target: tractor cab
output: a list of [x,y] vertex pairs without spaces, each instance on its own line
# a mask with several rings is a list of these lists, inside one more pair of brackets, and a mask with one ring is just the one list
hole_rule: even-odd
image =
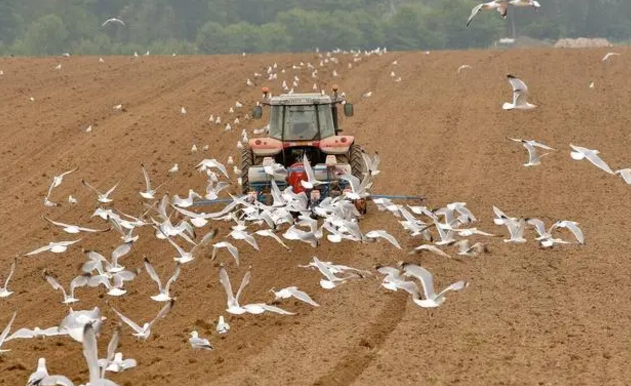
[[[339,120],[338,105],[343,105],[343,112],[346,117],[354,116],[353,105],[338,95],[337,87],[333,86],[333,96],[315,93],[311,94],[287,94],[271,97],[267,88],[263,88],[264,98],[254,107],[252,118],[261,120],[263,113],[263,106],[269,106],[268,137],[251,139],[248,144],[242,151],[242,173],[241,180],[243,193],[268,193],[271,186],[271,178],[282,188],[291,185],[296,193],[304,190],[299,181],[307,179],[302,164],[305,154],[319,181],[328,181],[311,194],[323,198],[339,192],[344,188],[345,182],[336,178],[341,174],[352,174],[358,178],[362,179],[363,167],[361,148],[355,142],[354,137],[343,135]],[[288,170],[288,176],[276,177],[267,174],[264,169],[268,164],[280,164]]]

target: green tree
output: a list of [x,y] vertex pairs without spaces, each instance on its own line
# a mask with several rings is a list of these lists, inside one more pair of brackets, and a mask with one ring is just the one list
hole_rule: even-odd
[[206,54],[218,54],[227,52],[226,36],[224,33],[223,28],[219,23],[213,22],[209,22],[202,26],[197,34],[196,45],[200,52]]
[[1,2],[0,3],[0,41],[7,45],[11,44],[20,33],[22,22],[21,16],[16,11],[16,0],[6,0]]
[[30,25],[26,33],[23,44],[27,53],[34,55],[58,55],[68,48],[66,44],[66,40],[69,34],[61,18],[56,15],[50,14],[40,18]]
[[290,50],[292,40],[285,27],[279,23],[268,23],[260,26],[261,42],[261,52],[285,52]]

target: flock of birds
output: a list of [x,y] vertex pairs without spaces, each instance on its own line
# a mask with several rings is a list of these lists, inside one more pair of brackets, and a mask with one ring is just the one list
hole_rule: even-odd
[[[9,352],[13,341],[37,338],[65,338],[81,342],[90,377],[81,385],[92,386],[116,386],[109,374],[132,370],[139,363],[118,351],[119,337],[127,331],[138,340],[147,340],[161,320],[168,317],[178,301],[172,290],[185,266],[191,266],[201,256],[222,260],[217,276],[226,296],[226,313],[236,315],[271,313],[290,316],[297,312],[282,305],[283,300],[293,298],[312,307],[320,306],[311,295],[296,286],[270,290],[270,294],[254,302],[243,302],[242,296],[252,277],[252,267],[246,268],[235,294],[226,266],[241,267],[243,250],[260,251],[258,240],[270,238],[289,251],[292,243],[305,243],[316,249],[325,240],[331,243],[373,243],[383,240],[398,250],[403,249],[396,237],[383,229],[362,230],[360,226],[361,216],[353,202],[357,199],[372,199],[378,210],[392,215],[410,237],[422,240],[409,254],[429,254],[448,259],[473,258],[489,252],[487,239],[502,238],[505,243],[527,243],[526,230],[534,231],[533,239],[544,249],[566,244],[585,244],[585,238],[578,223],[570,220],[558,220],[548,226],[541,219],[508,215],[494,206],[494,225],[506,228],[508,234],[475,228],[477,219],[464,202],[455,202],[439,208],[396,204],[388,198],[371,198],[371,190],[375,177],[380,174],[380,157],[364,153],[364,176],[362,180],[350,175],[341,176],[351,187],[339,197],[328,197],[312,206],[307,194],[294,192],[291,186],[281,190],[272,180],[271,199],[265,203],[228,193],[234,177],[240,185],[240,171],[230,156],[225,164],[216,159],[203,159],[195,168],[205,178],[203,194],[189,188],[187,197],[158,193],[163,184],[155,185],[145,166],[139,165],[146,189],[138,192],[143,201],[143,209],[135,216],[116,209],[116,192],[122,180],[105,190],[81,178],[82,187],[94,193],[95,210],[90,217],[103,222],[101,227],[86,227],[43,215],[43,220],[69,235],[82,235],[71,240],[57,240],[33,249],[12,261],[0,292],[0,299],[12,296],[10,281],[21,259],[47,253],[62,254],[77,246],[91,234],[114,231],[120,234],[121,244],[105,255],[97,250],[83,250],[85,257],[77,276],[64,286],[48,268],[41,275],[54,291],[61,292],[61,303],[68,307],[67,315],[56,326],[12,329],[17,310],[0,335],[0,354]],[[470,285],[466,280],[457,281],[439,290],[435,289],[433,275],[426,267],[406,261],[389,266],[378,265],[369,271],[321,260],[314,256],[309,263],[297,267],[317,272],[321,289],[332,290],[350,281],[360,281],[377,277],[385,290],[409,293],[413,304],[423,308],[434,308],[444,304],[448,293],[462,291]],[[103,289],[108,299],[129,296],[125,285],[145,273],[155,284],[155,292],[149,299],[162,307],[149,321],[137,323],[107,301],[106,305],[118,318],[104,358],[99,358],[97,339],[107,321],[98,306],[90,310],[76,310],[72,307],[80,302],[78,291]],[[277,64],[269,65],[266,75],[255,73],[244,81],[245,87],[254,87],[259,79],[279,82],[284,93],[293,93],[303,80],[294,72],[307,70],[315,81],[312,90],[318,90],[319,68],[340,64],[339,55],[350,54],[352,59],[347,68],[373,55],[385,55],[385,48],[362,52],[338,50],[319,55],[320,64],[300,63],[283,70]],[[124,266],[123,261],[146,236],[141,239],[140,229],[149,229],[156,240],[174,251],[172,274],[167,278],[159,275],[150,259],[144,255],[141,267]],[[612,170],[598,155],[598,151],[571,145],[571,159],[586,160],[610,174],[618,174],[631,185],[631,169]],[[48,374],[45,358],[40,358],[34,371],[27,380],[27,385],[75,385],[68,377]],[[528,102],[528,89],[525,82],[509,74],[508,80],[513,89],[513,101],[502,106],[506,110],[531,110],[537,107]],[[538,141],[510,138],[527,148],[529,157],[525,167],[541,165],[537,149],[556,150]],[[79,170],[75,168],[54,176],[44,199],[44,206],[53,210],[63,204],[53,201],[53,194],[67,176]],[[214,200],[226,194],[230,200],[222,210],[211,212],[195,211],[197,200]],[[193,349],[213,350],[212,343],[191,328],[189,343]],[[307,179],[301,183],[305,189],[310,190],[325,182],[317,180],[305,159]],[[218,335],[230,333],[231,328],[223,315],[217,315],[215,327]],[[245,113],[226,123],[224,131],[230,131],[250,118]],[[281,164],[266,165],[265,171],[271,176],[288,173]],[[497,8],[506,1],[495,1],[477,7],[471,18],[481,9]],[[539,7],[535,1],[512,0],[510,5]],[[243,129],[237,148],[242,148],[248,140],[247,130]],[[234,116],[244,105],[237,101],[227,114]],[[209,123],[223,126],[220,116],[211,115]],[[170,177],[180,171],[176,163],[167,173]],[[254,129],[254,135],[265,134],[269,128]],[[77,199],[71,195],[66,199],[70,205],[77,205]],[[400,83],[401,77],[391,70],[390,77]],[[111,19],[102,24],[117,23],[124,25],[120,19]],[[219,240],[225,227],[213,224],[229,224],[226,234]],[[361,94],[362,99],[372,97],[372,90]],[[339,78],[338,70],[334,69],[330,76]],[[181,107],[180,114],[187,115],[186,107]],[[116,105],[113,110],[122,111],[122,105]],[[230,175],[229,166],[233,166],[234,176]],[[191,153],[199,151],[194,143]]]

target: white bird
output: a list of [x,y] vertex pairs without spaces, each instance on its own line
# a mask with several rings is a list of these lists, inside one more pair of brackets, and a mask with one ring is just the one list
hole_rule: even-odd
[[360,97],[365,98],[370,98],[372,95],[372,91],[368,91],[370,92],[367,92],[361,95],[363,96]]
[[226,248],[233,257],[234,258],[237,265],[239,265],[239,253],[237,248],[230,243],[228,242],[223,241],[213,245],[211,260],[215,260],[218,249],[225,248]]
[[116,111],[121,111],[122,109],[122,104],[118,104],[118,105],[113,106],[113,110]]
[[565,228],[571,231],[574,235],[577,240],[579,244],[584,244],[584,236],[582,230],[578,227],[578,223],[573,221],[569,221],[565,220],[567,221],[559,221],[554,224],[551,228],[551,230],[555,229],[556,228]]
[[107,19],[101,26],[105,26],[110,23],[117,23],[121,25],[125,26],[125,24],[121,19],[115,18],[113,18],[115,17]]
[[227,303],[228,307],[226,311],[232,314],[240,315],[245,313],[260,314],[266,311],[288,315],[292,315],[294,314],[280,308],[262,303],[258,303],[241,306],[239,303],[239,298],[242,292],[249,282],[251,275],[251,271],[249,268],[244,276],[236,295],[234,295],[227,272],[222,264],[220,271],[220,282],[224,288],[227,296]]
[[218,321],[216,326],[216,330],[218,334],[225,334],[229,332],[230,328],[229,324],[225,322],[223,315],[219,316]]
[[250,86],[254,86],[254,83],[248,78],[246,81],[246,85],[252,87]]
[[446,299],[445,295],[450,291],[460,291],[469,286],[467,281],[459,281],[452,284],[437,294],[435,292],[432,274],[425,268],[412,264],[405,263],[401,266],[404,272],[403,275],[409,277],[411,276],[417,278],[421,283],[425,298],[423,301],[415,295],[413,295],[413,302],[423,308],[434,308],[443,304]]
[[609,52],[602,58],[602,62],[608,61],[610,57],[615,56],[619,56],[622,54],[614,52]]
[[68,203],[72,205],[76,205],[78,202],[78,200],[71,195],[69,195],[68,198]]
[[72,234],[76,234],[81,232],[94,233],[106,232],[111,230],[111,228],[103,229],[95,229],[83,227],[76,225],[72,225],[60,222],[54,221],[50,219],[45,216],[42,216],[43,219],[52,224],[56,226],[60,227],[67,233]]
[[44,329],[37,327],[33,328],[35,329],[22,328],[18,330],[9,336],[5,341],[9,341],[15,339],[26,339],[41,338],[58,336],[62,336],[69,335],[65,332],[61,332],[57,326]]
[[59,290],[62,292],[64,299],[62,303],[65,304],[69,304],[74,303],[80,300],[74,296],[74,292],[76,288],[83,287],[89,284],[90,276],[87,274],[81,275],[73,279],[70,283],[69,288],[70,292],[68,294],[63,287],[48,271],[44,270],[43,274],[46,281],[52,286],[54,290]]
[[523,165],[527,167],[540,165],[540,158],[535,147],[537,147],[548,150],[554,151],[554,149],[544,144],[537,142],[533,140],[526,140],[522,139],[508,138],[511,140],[516,142],[520,142],[526,148],[528,152],[529,158],[528,162]]
[[11,351],[9,350],[11,349],[2,349],[2,346],[6,339],[11,329],[11,327],[14,321],[17,314],[17,312],[14,312],[13,315],[8,324],[0,334],[0,354]]
[[598,156],[599,152],[598,150],[594,150],[570,144],[570,146],[573,150],[570,154],[572,159],[577,160],[581,160],[586,159],[593,164],[593,165],[610,174],[614,174],[611,168]]
[[615,175],[620,175],[623,179],[628,185],[631,185],[631,168],[627,168],[625,169],[616,170],[615,172]]
[[0,287],[0,298],[4,298],[9,297],[12,293],[13,295],[13,291],[9,291],[8,286],[9,282],[15,271],[17,263],[17,258],[14,258],[14,259],[10,267],[8,275],[7,275],[4,283],[4,287]]
[[196,153],[198,150],[196,145],[194,144],[193,144],[190,151],[192,152],[190,153]]
[[148,200],[154,199],[157,191],[164,183],[160,185],[154,189],[151,189],[151,184],[149,176],[143,163],[141,166],[143,174],[145,180],[146,190],[138,193],[142,196],[142,197]]
[[196,331],[191,331],[189,341],[193,349],[199,349],[212,350],[214,349],[212,345],[210,344],[209,340],[204,338],[200,338],[198,332]]
[[351,279],[357,279],[363,277],[358,274],[352,273],[347,276],[341,277],[336,276],[331,266],[322,262],[316,257],[314,256],[313,260],[316,267],[325,278],[320,280],[320,286],[325,289],[331,289]]
[[74,169],[61,173],[60,175],[54,176],[46,197],[50,197],[52,190],[57,187],[60,186],[63,181],[63,178],[77,170],[78,170],[78,168],[74,168]]
[[226,167],[215,159],[205,159],[200,162],[200,163],[196,165],[196,169],[201,172],[204,172],[210,169],[215,168],[225,175],[225,177],[229,179],[230,178],[227,171]]
[[186,115],[187,113],[187,112],[186,108],[182,106],[180,110],[180,112],[182,115]]
[[513,103],[504,103],[502,107],[505,110],[511,110],[515,109],[522,110],[528,110],[536,108],[537,106],[532,104],[527,101],[529,95],[528,88],[525,83],[521,80],[508,73],[507,78],[513,90]]
[[151,278],[158,285],[159,294],[151,296],[151,299],[158,302],[163,302],[171,300],[172,298],[169,291],[171,286],[177,279],[179,276],[181,263],[176,263],[174,274],[170,277],[164,286],[163,286],[159,277],[150,261],[145,257],[144,262],[145,268]]
[[320,305],[314,301],[306,292],[300,290],[295,286],[291,286],[282,289],[276,292],[273,288],[269,291],[274,294],[275,298],[274,302],[283,299],[288,299],[292,297],[316,307]]
[[511,243],[525,243],[527,240],[523,237],[526,221],[522,218],[516,220],[510,219],[505,219],[504,224],[508,229],[510,234],[510,239],[504,239],[504,242]]
[[382,238],[386,240],[399,249],[402,249],[396,238],[385,231],[383,230],[376,230],[372,231],[369,231],[365,236],[366,238],[371,239]]
[[506,18],[508,7],[507,0],[494,0],[489,2],[480,4],[473,8],[470,16],[467,21],[466,26],[468,27],[472,21],[474,17],[478,14],[480,10],[490,10],[495,9],[499,13],[502,18]]
[[103,193],[92,186],[84,180],[82,179],[81,181],[83,185],[89,188],[94,191],[97,195],[97,201],[103,203],[109,203],[113,201],[114,200],[108,197],[114,192],[114,191],[118,186],[120,184],[121,180],[118,181],[114,186],[104,193]]
[[469,69],[473,68],[469,65],[462,65],[458,68],[457,72],[458,74],[463,70],[465,69]]
[[463,239],[465,240],[460,240],[453,245],[458,246],[458,255],[475,257],[479,255],[484,252],[488,251],[487,247],[483,243],[479,242],[471,245],[468,239]]
[[[123,354],[120,352],[116,352],[113,358],[105,368],[106,371],[118,373],[122,372],[126,370],[137,366],[137,362],[134,358],[123,359]],[[101,366],[101,361],[103,360],[99,360]]]
[[119,312],[114,307],[110,306],[115,313],[119,316],[121,320],[134,330],[134,332],[132,335],[140,339],[148,339],[151,333],[151,327],[159,320],[165,317],[169,313],[173,306],[175,302],[175,298],[173,298],[162,308],[154,319],[147,323],[144,323],[143,327],[141,327],[133,321]]
[[422,244],[414,249],[412,253],[418,253],[422,251],[428,251],[443,257],[451,258],[451,256],[443,251],[439,248],[434,245],[428,244]]
[[362,153],[362,157],[366,166],[367,173],[372,176],[377,176],[380,172],[379,168],[381,160],[378,152],[375,152],[375,155],[371,158],[367,153],[363,152]]
[[169,169],[168,174],[170,176],[178,172],[179,170],[179,165],[176,163]]
[[99,332],[103,322],[106,318],[101,315],[100,308],[96,307],[91,310],[74,311],[71,307],[69,313],[62,321],[59,326],[59,331],[67,333],[76,341],[82,343],[84,339],[84,329],[87,324],[91,324],[95,328],[97,333]]
[[289,250],[290,248],[275,234],[273,230],[269,229],[263,229],[255,232],[254,233],[254,234],[265,237],[270,237],[277,241],[282,246],[286,249]]
[[369,195],[368,190],[372,185],[371,177],[370,174],[366,175],[364,179],[360,182],[358,178],[350,174],[344,174],[339,176],[339,178],[348,182],[350,186],[351,190],[350,192],[346,191],[344,193],[345,197],[349,198],[351,200],[355,200],[365,198]]
[[43,357],[38,359],[38,363],[37,368],[29,377],[27,381],[27,386],[51,385],[68,386],[75,386],[67,377],[59,375],[49,375],[46,365],[46,361]]
[[243,106],[243,104],[238,101],[235,102],[235,107],[238,108],[242,108]]
[[98,359],[98,348],[96,336],[98,332],[94,328],[92,323],[85,324],[83,335],[83,354],[88,367],[89,377],[89,381],[84,386],[118,386],[118,384],[104,378],[104,371],[101,371]]
[[51,242],[47,245],[27,253],[22,256],[30,256],[38,254],[44,252],[49,251],[53,253],[57,253],[57,254],[65,252],[69,246],[78,242],[82,239],[78,239],[79,240],[69,241]]
[[534,0],[512,0],[508,3],[516,7],[534,7],[537,12],[540,7],[540,3],[538,1]]
[[55,67],[55,70],[61,70],[62,66],[61,63],[59,64]]

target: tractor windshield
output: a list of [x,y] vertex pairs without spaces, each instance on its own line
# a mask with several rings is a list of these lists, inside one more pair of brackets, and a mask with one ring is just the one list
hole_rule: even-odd
[[306,141],[322,139],[335,135],[335,131],[331,109],[331,105],[280,106],[276,105],[271,107],[270,126],[269,131],[270,137],[280,140],[293,141]]

